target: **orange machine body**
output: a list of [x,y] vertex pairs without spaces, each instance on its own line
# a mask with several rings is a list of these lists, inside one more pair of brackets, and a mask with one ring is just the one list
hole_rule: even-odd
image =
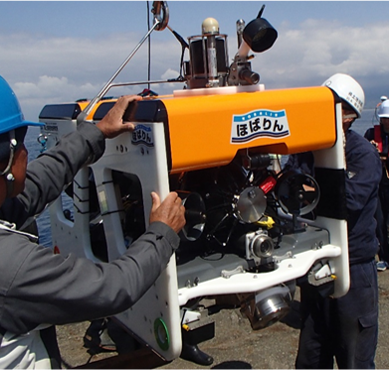
[[251,148],[261,152],[280,154],[289,154],[333,147],[336,141],[335,99],[331,90],[325,87],[303,88],[249,92],[242,92],[234,94],[178,97],[162,99],[167,112],[168,126],[172,166],[171,173],[225,165],[229,163],[240,149]]

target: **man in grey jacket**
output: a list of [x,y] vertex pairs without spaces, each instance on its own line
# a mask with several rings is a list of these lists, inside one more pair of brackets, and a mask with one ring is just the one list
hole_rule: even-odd
[[113,138],[124,132],[132,131],[135,127],[131,122],[123,122],[123,113],[131,102],[141,98],[136,96],[121,97],[107,115],[98,124],[84,123],[79,125],[76,131],[63,138],[57,145],[27,165],[27,151],[23,143],[28,126],[40,124],[25,121],[15,94],[5,80],[0,75],[0,220],[0,321],[0,368],[60,368],[60,357],[53,325],[84,321],[114,315],[132,306],[148,289],[166,266],[172,254],[179,244],[178,233],[185,224],[184,208],[178,194],[171,192],[162,203],[156,193],[151,194],[153,203],[150,215],[150,224],[146,231],[123,256],[113,262],[96,264],[89,260],[53,254],[51,249],[38,245],[34,236],[18,231],[28,218],[43,211],[46,205],[58,197],[65,185],[71,182],[80,168],[99,159],[105,150],[105,138]]

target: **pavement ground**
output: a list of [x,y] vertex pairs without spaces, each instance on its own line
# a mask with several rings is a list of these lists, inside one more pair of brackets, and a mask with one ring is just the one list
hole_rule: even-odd
[[[153,363],[153,354],[147,352],[138,358],[117,356],[117,352],[97,354],[91,357],[83,346],[82,338],[89,323],[87,322],[57,327],[58,338],[62,356],[67,367],[96,368],[153,368],[158,367],[164,369],[280,369],[293,369],[297,350],[299,331],[299,294],[298,289],[290,312],[282,321],[262,330],[253,331],[248,320],[241,315],[239,309],[223,310],[213,316],[216,324],[215,330],[216,334],[214,338],[199,345],[199,348],[213,357],[215,362],[209,366],[202,366],[180,359],[164,364],[158,359]],[[379,325],[379,337],[376,358],[376,368],[381,369],[389,369],[388,345],[389,341],[389,270],[378,273],[379,281],[380,306]]]

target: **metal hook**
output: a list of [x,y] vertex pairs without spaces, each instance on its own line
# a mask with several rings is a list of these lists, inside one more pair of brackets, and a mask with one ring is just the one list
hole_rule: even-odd
[[79,124],[87,119],[92,110],[95,106],[113,85],[111,84],[114,80],[132,58],[138,50],[147,39],[151,33],[155,30],[163,30],[167,25],[169,17],[168,7],[166,2],[157,1],[153,3],[153,7],[152,12],[156,14],[163,10],[163,16],[157,15],[154,18],[154,24],[150,30],[146,34],[117,70],[103,87],[97,95],[91,100],[86,108],[78,115],[77,120],[77,124]]
[[153,3],[151,12],[154,14],[154,21],[158,23],[158,25],[156,28],[157,31],[161,31],[165,29],[167,27],[169,20],[169,12],[168,8],[167,3],[166,1],[154,1]]

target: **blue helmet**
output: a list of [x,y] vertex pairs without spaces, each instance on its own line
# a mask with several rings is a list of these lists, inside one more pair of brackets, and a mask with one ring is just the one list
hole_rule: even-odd
[[0,134],[6,133],[20,127],[29,126],[41,126],[45,125],[42,123],[26,121],[23,114],[19,103],[17,98],[15,94],[9,85],[1,75],[0,78]]

